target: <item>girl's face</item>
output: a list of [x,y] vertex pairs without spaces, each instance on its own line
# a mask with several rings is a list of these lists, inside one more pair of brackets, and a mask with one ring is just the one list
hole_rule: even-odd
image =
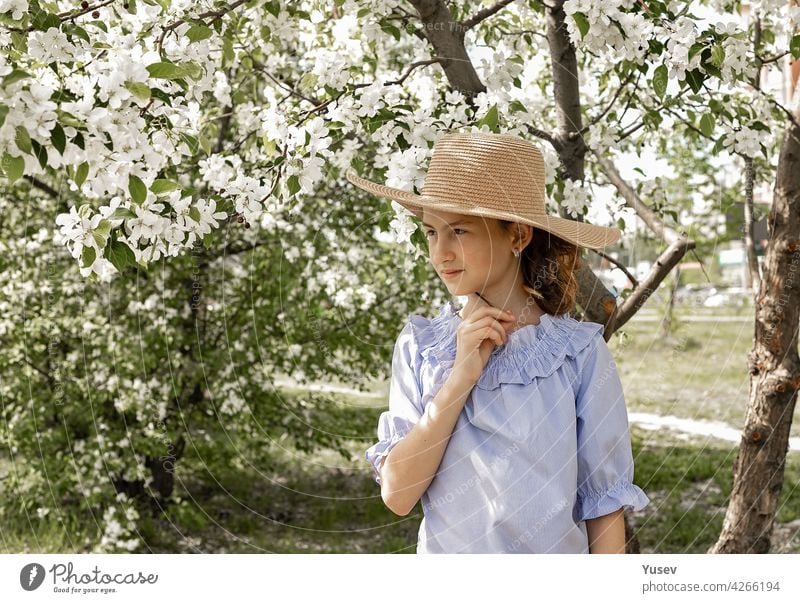
[[518,260],[512,253],[513,248],[521,249],[519,242],[514,246],[513,228],[506,233],[496,219],[430,210],[425,209],[423,220],[424,233],[428,242],[430,261],[452,295],[466,295],[476,292],[490,292],[510,289],[518,271]]

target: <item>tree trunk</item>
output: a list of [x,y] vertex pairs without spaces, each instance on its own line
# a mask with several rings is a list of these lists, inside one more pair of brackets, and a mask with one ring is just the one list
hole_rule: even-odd
[[800,275],[800,125],[800,106],[794,112],[794,119],[788,122],[779,158],[772,209],[768,217],[769,240],[755,313],[755,342],[748,356],[750,379],[750,394],[743,432],[734,466],[732,493],[721,533],[717,542],[709,549],[709,553],[765,553],[769,551],[774,519],[784,480],[784,467],[797,392],[800,387],[800,361],[797,354]]

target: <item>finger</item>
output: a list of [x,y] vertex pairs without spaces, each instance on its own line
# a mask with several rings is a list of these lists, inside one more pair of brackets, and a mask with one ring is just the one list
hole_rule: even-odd
[[[505,326],[491,317],[485,317],[473,322],[470,326],[470,323],[466,326],[478,330],[486,328],[491,328],[496,333],[497,333],[501,340],[500,344],[507,339],[508,334]],[[483,335],[482,339],[486,339],[486,335]]]
[[491,312],[488,316],[478,317],[479,320],[487,318],[495,321],[504,334],[507,334],[515,323],[516,319],[513,315],[507,312],[501,310],[498,312]]
[[492,316],[500,320],[513,320],[515,316],[511,312],[488,305],[475,309],[471,316],[478,318],[485,316]]
[[497,345],[503,345],[503,339],[497,331],[496,329],[490,326],[484,328],[482,340],[490,339]]

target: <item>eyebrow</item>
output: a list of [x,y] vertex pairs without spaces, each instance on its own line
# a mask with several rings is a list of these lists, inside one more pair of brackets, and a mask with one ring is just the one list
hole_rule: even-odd
[[[454,226],[462,224],[472,224],[472,221],[467,219],[460,219],[446,225],[451,227]],[[428,227],[433,226],[424,222],[423,221],[423,226]]]

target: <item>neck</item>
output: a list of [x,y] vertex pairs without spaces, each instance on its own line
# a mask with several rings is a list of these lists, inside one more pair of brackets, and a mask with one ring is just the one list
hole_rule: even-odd
[[476,309],[487,303],[491,306],[512,312],[515,318],[515,324],[514,328],[528,324],[538,324],[539,318],[544,312],[538,305],[532,295],[522,289],[521,285],[512,292],[498,292],[487,289],[478,292],[469,294],[468,300],[461,312],[461,317],[467,317]]

